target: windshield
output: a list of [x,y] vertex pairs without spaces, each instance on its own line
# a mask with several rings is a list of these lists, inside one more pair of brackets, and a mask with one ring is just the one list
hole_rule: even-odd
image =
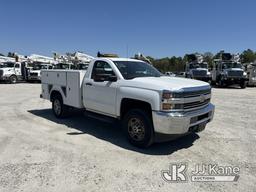
[[15,64],[16,63],[3,63],[1,66],[1,68],[13,68]]
[[114,61],[115,64],[121,73],[125,80],[126,79],[131,79],[139,77],[159,77],[163,75],[156,69],[152,66],[144,62],[132,61]]
[[236,68],[242,68],[242,65],[240,63],[232,62],[226,62],[228,63],[223,63],[222,67],[223,65],[223,69]]
[[203,68],[207,69],[208,67],[207,63],[192,63],[194,64],[190,64],[189,67],[191,69]]

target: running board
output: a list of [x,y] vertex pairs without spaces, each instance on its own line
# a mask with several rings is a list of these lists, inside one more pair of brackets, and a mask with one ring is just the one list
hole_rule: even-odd
[[91,118],[101,121],[108,123],[114,123],[117,119],[103,115],[92,112],[86,111],[84,113],[85,116]]

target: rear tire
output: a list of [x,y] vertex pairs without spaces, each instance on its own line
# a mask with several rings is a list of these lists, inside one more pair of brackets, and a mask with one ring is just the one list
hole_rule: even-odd
[[225,86],[223,80],[220,79],[218,82],[218,86],[219,88],[223,88]]
[[13,76],[10,76],[9,80],[11,84],[13,84],[17,83],[18,79],[15,75],[11,75]]
[[130,143],[138,147],[143,148],[149,147],[153,142],[154,138],[153,125],[152,121],[148,114],[144,111],[140,109],[133,109],[129,111],[128,111],[124,118],[122,122],[122,126],[128,139]]
[[67,116],[68,111],[68,107],[65,105],[63,103],[62,97],[59,95],[57,95],[53,98],[52,103],[52,110],[54,114],[57,118],[63,118]]
[[247,84],[246,81],[243,81],[240,83],[240,87],[243,89],[245,89]]

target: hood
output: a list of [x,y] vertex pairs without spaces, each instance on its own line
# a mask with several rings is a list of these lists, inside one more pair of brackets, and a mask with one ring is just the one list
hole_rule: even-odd
[[183,78],[175,77],[161,76],[163,77],[145,77],[135,78],[131,80],[123,80],[121,86],[137,87],[138,88],[155,90],[160,91],[164,90],[177,91],[191,91],[210,88],[210,86],[208,83],[201,81]]
[[0,68],[0,70],[1,70],[5,72],[12,71],[15,69],[13,68],[8,68],[4,67],[6,68]]
[[226,71],[245,71],[243,69],[239,68],[231,68],[227,69],[223,69]]

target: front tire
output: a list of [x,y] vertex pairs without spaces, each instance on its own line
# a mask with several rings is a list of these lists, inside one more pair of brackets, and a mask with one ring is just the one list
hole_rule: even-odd
[[63,104],[62,97],[58,95],[57,95],[53,98],[52,105],[52,110],[54,114],[57,118],[62,118],[66,117],[68,110],[67,106]]
[[138,147],[143,148],[149,147],[153,142],[153,138],[154,134],[153,129],[153,124],[149,114],[144,111],[140,109],[131,109],[125,116],[122,123],[123,124],[123,128],[128,139],[130,143]]
[[247,85],[246,81],[243,81],[240,83],[240,87],[243,89],[247,88],[246,87],[246,83]]
[[11,75],[13,76],[10,76],[9,80],[11,84],[13,84],[17,83],[18,79],[15,75]]

